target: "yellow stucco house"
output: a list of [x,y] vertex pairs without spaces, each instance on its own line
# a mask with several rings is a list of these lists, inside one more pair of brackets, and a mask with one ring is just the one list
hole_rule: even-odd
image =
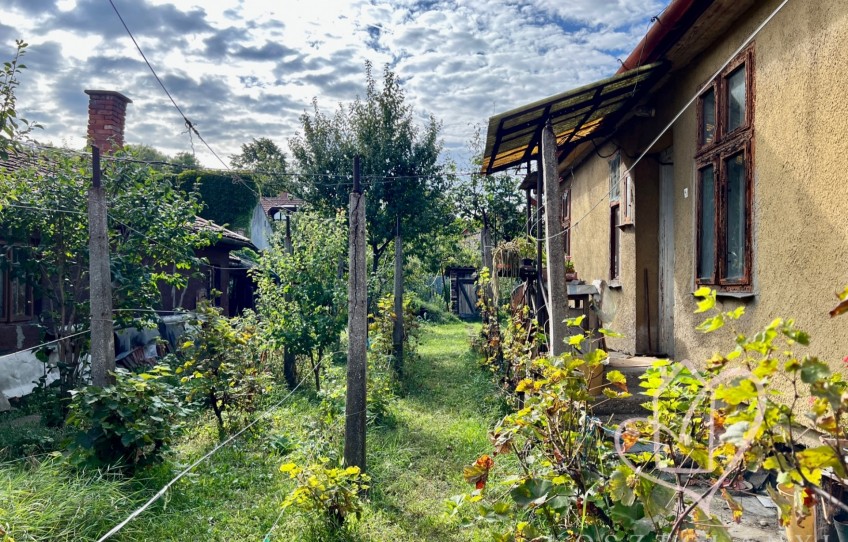
[[560,237],[582,280],[599,285],[603,324],[627,336],[609,341],[609,348],[631,354],[660,354],[700,362],[717,351],[731,351],[734,338],[728,334],[704,335],[694,329],[701,319],[692,293],[703,284],[717,289],[725,307],[746,306],[742,332],[757,330],[779,316],[793,318],[814,337],[811,350],[837,367],[848,352],[848,321],[829,317],[836,293],[848,282],[848,4],[845,0],[673,0],[614,77],[491,117],[483,169],[489,173],[521,165],[529,171],[540,170],[540,133],[549,121],[557,138],[564,232]]

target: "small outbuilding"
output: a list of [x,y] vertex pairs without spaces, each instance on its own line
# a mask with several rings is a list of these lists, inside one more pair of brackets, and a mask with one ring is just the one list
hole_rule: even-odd
[[476,268],[468,266],[456,266],[454,267],[449,267],[445,270],[450,282],[450,300],[451,312],[457,315],[461,318],[473,319],[479,317],[480,313],[477,303],[478,299],[476,282],[478,277]]

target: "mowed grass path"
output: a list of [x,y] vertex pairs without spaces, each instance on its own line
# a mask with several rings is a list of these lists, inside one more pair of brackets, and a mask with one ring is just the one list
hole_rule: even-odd
[[394,427],[379,428],[369,435],[369,470],[374,479],[369,514],[360,530],[363,540],[446,541],[491,540],[491,536],[476,529],[459,529],[457,521],[444,518],[446,498],[472,489],[462,478],[463,467],[472,463],[478,456],[491,450],[487,434],[500,413],[501,400],[495,388],[470,351],[468,337],[472,327],[466,324],[452,324],[426,328],[418,351],[419,357],[407,364],[405,379],[406,393],[396,403],[397,421]]
[[[270,535],[270,541],[339,542],[485,541],[492,537],[485,529],[461,527],[459,518],[446,516],[445,499],[472,489],[462,478],[462,469],[491,448],[486,434],[502,413],[499,393],[469,349],[469,333],[477,327],[462,323],[424,326],[417,355],[406,363],[402,393],[392,403],[393,420],[368,430],[368,468],[372,488],[361,520],[334,534],[314,529],[316,519],[289,509],[280,516],[281,502],[291,489],[291,481],[277,469],[288,460],[303,463],[314,440],[305,429],[320,416],[316,394],[307,388],[295,394],[267,419],[232,444],[225,447],[168,490],[168,494],[111,539],[117,542],[156,541],[261,542],[279,516],[279,522]],[[76,473],[53,461],[27,466],[21,462],[0,464],[0,524],[9,523],[16,541],[70,542],[95,541],[165,484],[174,474],[204,454],[219,441],[212,417],[198,420],[182,439],[166,463],[129,479],[90,472]],[[273,443],[282,435],[297,448],[287,455],[275,453]],[[334,366],[330,372],[337,379],[344,373],[344,366]],[[336,430],[332,446],[341,448],[341,438]]]
[[[284,513],[270,540],[316,542],[412,542],[489,541],[492,536],[487,530],[462,528],[459,519],[446,516],[445,499],[472,489],[462,478],[463,467],[491,449],[487,433],[501,413],[501,398],[469,347],[469,334],[477,327],[464,323],[424,326],[417,354],[406,363],[402,394],[392,404],[393,420],[380,427],[369,427],[367,437],[367,470],[372,479],[369,497],[361,520],[332,535],[310,527],[315,520],[291,510]],[[288,460],[255,452],[255,446],[245,445],[241,449],[222,451],[224,458],[212,459],[213,466],[198,467],[199,475],[185,491],[199,493],[185,496],[185,505],[175,507],[168,520],[160,514],[148,515],[146,540],[213,540],[223,542],[260,540],[278,515],[281,501],[290,488],[287,480],[277,472],[277,466]],[[295,436],[307,416],[317,417],[314,403],[299,395],[294,402],[281,408],[274,418],[274,427],[289,427]],[[187,522],[186,511],[195,518]],[[137,535],[126,539],[138,540]]]

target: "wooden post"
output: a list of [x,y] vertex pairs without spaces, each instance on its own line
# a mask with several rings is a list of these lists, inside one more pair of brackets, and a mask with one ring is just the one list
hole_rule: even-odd
[[[489,269],[491,281],[496,279],[496,271],[494,268],[491,231],[486,217],[484,214],[484,224],[480,234],[480,240],[482,247],[482,260],[483,266]],[[493,299],[493,289],[490,281],[483,290],[484,294],[487,299],[487,306],[494,306]]]
[[542,273],[543,273],[542,255],[544,234],[542,224],[543,170],[542,156],[538,160],[538,164],[536,184],[536,215],[535,220],[537,285],[535,292],[535,316],[540,327],[544,330],[547,326],[547,307],[544,307],[544,298],[542,291],[544,284]]
[[393,342],[394,364],[397,375],[401,375],[403,370],[403,348],[404,326],[403,301],[403,259],[402,240],[400,226],[400,218],[398,214],[396,221],[395,254],[394,279],[394,307],[395,317],[393,329]]
[[367,291],[366,272],[365,199],[360,187],[360,163],[359,156],[354,156],[354,187],[349,201],[349,273],[348,352],[344,460],[345,465],[359,467],[363,472],[366,468],[366,430],[367,326]]
[[558,170],[556,139],[549,121],[542,133],[541,143],[543,166],[545,205],[545,228],[546,238],[548,304],[547,308],[549,325],[549,351],[552,356],[559,356],[564,352],[567,327],[564,322],[567,315],[568,298],[565,271],[564,249],[561,237],[562,227],[559,210],[561,203],[561,195]]
[[100,152],[98,147],[92,147],[92,166],[93,170],[92,185],[88,192],[89,238],[89,261],[91,332],[91,381],[93,385],[103,387],[113,383],[114,379],[111,374],[115,369],[114,343],[112,311],[112,297],[106,197],[101,185]]
[[[298,383],[296,363],[296,358],[292,349],[287,346],[284,349],[284,377],[289,388],[294,390]],[[286,234],[284,240],[284,247],[290,258],[293,254],[293,247],[291,238],[290,215],[287,211],[285,216],[286,224]],[[286,293],[286,300],[291,301],[291,295]]]

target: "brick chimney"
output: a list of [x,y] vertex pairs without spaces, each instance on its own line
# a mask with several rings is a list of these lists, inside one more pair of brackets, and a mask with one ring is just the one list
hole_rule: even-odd
[[124,133],[126,106],[131,100],[119,92],[103,90],[84,90],[90,96],[89,103],[89,118],[87,138],[90,145],[99,147],[102,153],[109,154],[122,147],[124,142]]

